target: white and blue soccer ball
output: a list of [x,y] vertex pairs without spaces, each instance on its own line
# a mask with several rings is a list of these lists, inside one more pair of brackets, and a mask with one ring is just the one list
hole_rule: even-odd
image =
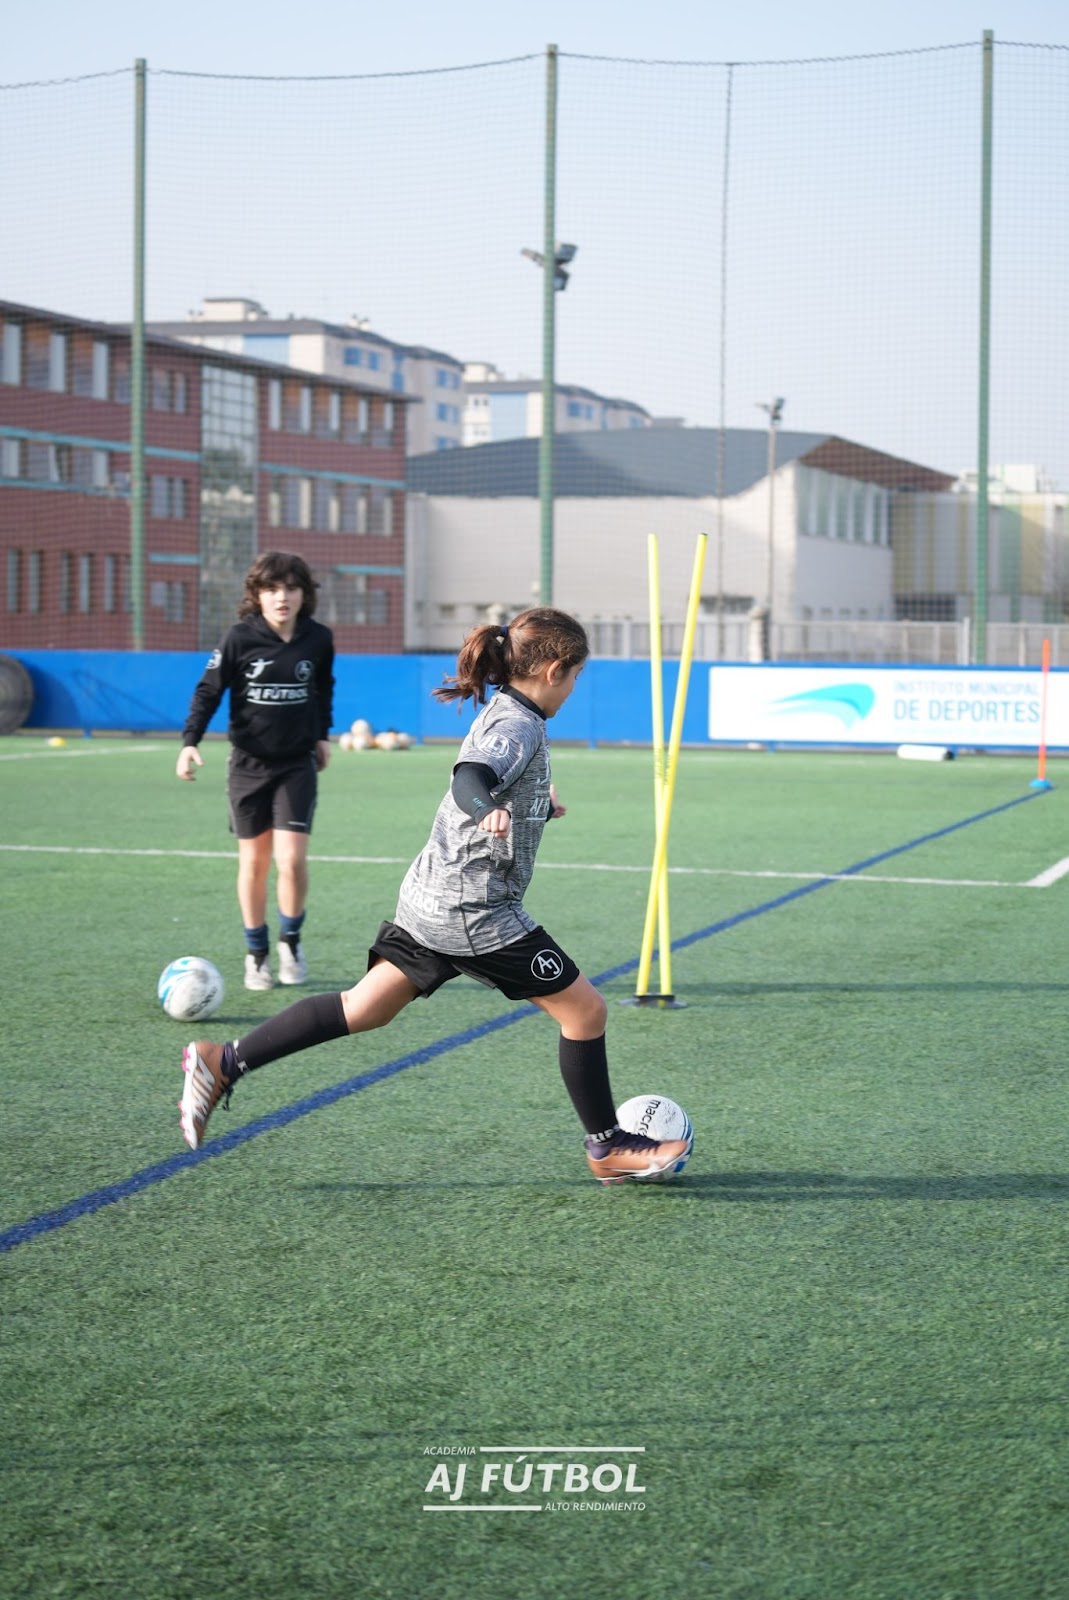
[[209,1017],[217,1011],[224,997],[224,981],[222,975],[212,962],[203,957],[187,956],[172,961],[160,975],[157,992],[160,1003],[167,1015],[179,1021],[193,1021]]
[[633,1097],[617,1108],[617,1119],[619,1126],[628,1132],[640,1134],[657,1141],[685,1139],[691,1141],[691,1149],[667,1171],[661,1175],[662,1181],[680,1173],[689,1159],[693,1145],[693,1127],[689,1116],[678,1103],[666,1096],[657,1094],[646,1094]]

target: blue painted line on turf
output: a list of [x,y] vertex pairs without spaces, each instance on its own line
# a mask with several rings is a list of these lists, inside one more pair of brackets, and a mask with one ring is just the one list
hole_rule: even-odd
[[[830,887],[845,878],[857,875],[887,860],[1036,798],[1039,791],[1033,791],[874,855],[834,874],[817,878],[764,902],[673,940],[671,946],[673,951],[682,949],[823,889]],[[633,970],[638,964],[637,960],[632,960],[599,976],[594,982],[602,983]]]
[[[524,1005],[329,1087],[228,1132],[195,1151],[187,1150],[143,1169],[124,1180],[90,1192],[55,1210],[47,1211],[0,1232],[0,1253],[4,1253],[132,1196],[183,1171],[223,1155],[265,1133],[275,1130],[410,1068],[427,1062],[539,1012],[536,1006]],[[836,874],[821,877],[673,941],[672,950],[681,949],[816,892],[889,859],[1039,797],[1045,791],[1033,790],[1026,794],[862,860]],[[593,977],[592,983],[600,986],[639,967],[637,957]]]

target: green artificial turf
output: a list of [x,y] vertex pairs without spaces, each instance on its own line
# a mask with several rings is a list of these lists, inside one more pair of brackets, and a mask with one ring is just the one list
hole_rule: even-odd
[[[174,741],[72,740],[64,751],[26,735],[0,741],[0,860],[5,884],[3,1103],[0,1191],[3,1435],[0,1457],[0,1593],[67,1600],[291,1600],[557,1600],[668,1596],[745,1600],[1058,1600],[1069,1592],[1066,1073],[1068,879],[1028,886],[1067,853],[1064,793],[1030,791],[1027,761],[978,757],[922,766],[874,755],[683,751],[670,830],[672,981],[681,1010],[631,1007],[653,849],[652,770],[648,751],[560,749],[553,770],[569,815],[549,827],[528,905],[605,990],[616,1097],[655,1090],[680,1100],[696,1125],[696,1150],[683,1177],[665,1186],[601,1189],[589,1180],[548,1020],[464,979],[409,1009],[385,1032],[325,1046],[253,1074],[212,1122],[204,1159],[184,1158],[175,1105],[187,1027],[165,1018],[154,999],[157,974],[175,955],[206,954],[223,969],[229,992],[211,1028],[231,1037],[288,1003],[291,993],[247,994],[222,791],[226,747],[214,742],[195,786],[173,779]],[[452,747],[335,756],[321,793],[306,936],[313,988],[351,983],[449,777]],[[425,1511],[435,1468],[481,1474],[489,1447],[527,1448],[529,1460],[634,1461],[642,1494],[528,1494],[539,1512]],[[358,1077],[421,1050],[427,1058],[361,1088]],[[314,1106],[284,1125],[270,1119],[306,1098]],[[520,1501],[501,1489],[464,1503]]]

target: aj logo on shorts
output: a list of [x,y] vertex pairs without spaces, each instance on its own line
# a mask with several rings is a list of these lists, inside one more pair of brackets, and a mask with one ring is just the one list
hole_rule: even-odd
[[543,950],[534,957],[531,964],[532,975],[539,980],[548,982],[555,980],[563,974],[563,963],[557,952],[550,950]]

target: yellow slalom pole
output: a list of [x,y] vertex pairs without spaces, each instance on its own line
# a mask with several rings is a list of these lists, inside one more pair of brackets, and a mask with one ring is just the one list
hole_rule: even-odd
[[[664,724],[659,561],[657,535],[651,534],[648,539],[648,583],[650,610],[650,650],[655,839],[660,830],[664,799],[665,781]],[[659,945],[661,969],[661,992],[671,993],[670,946],[667,869],[664,870],[659,891]],[[636,984],[636,996],[648,996],[652,947],[648,958],[640,967]]]
[[648,975],[651,959],[661,880],[666,876],[668,837],[690,669],[692,661],[707,541],[707,535],[700,534],[697,541],[685,629],[673,710],[672,728],[670,733],[667,772],[647,906],[639,969]]

